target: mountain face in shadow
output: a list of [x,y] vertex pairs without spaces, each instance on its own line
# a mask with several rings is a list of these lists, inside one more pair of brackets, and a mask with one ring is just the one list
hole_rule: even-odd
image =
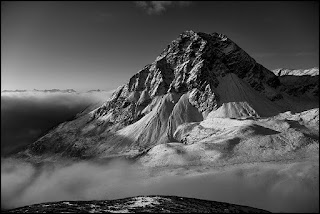
[[[127,83],[121,86],[114,92],[109,100],[99,107],[70,121],[64,122],[31,145],[24,151],[17,155],[30,158],[51,154],[82,158],[123,156],[132,157],[143,154],[157,146],[165,143],[176,142],[188,144],[188,136],[193,135],[196,130],[203,128],[203,123],[211,118],[232,118],[237,123],[239,119],[258,120],[267,117],[272,117],[288,111],[298,114],[318,107],[318,76],[299,77],[294,75],[295,80],[288,80],[278,76],[258,63],[236,44],[224,35],[216,33],[209,34],[191,31],[185,31],[169,44],[156,59],[153,63],[147,65],[137,73],[131,77]],[[228,135],[224,131],[234,127],[229,123],[221,122],[221,120],[214,120],[213,124],[205,129],[212,135],[218,137],[217,133]],[[257,133],[249,128],[258,126],[248,125],[250,121],[242,123],[236,130],[247,137],[240,140],[246,140],[253,136],[246,133]],[[254,125],[260,125],[260,130],[271,129],[268,133],[282,133],[288,130],[274,128],[269,124],[264,124],[260,121]],[[190,142],[195,142],[208,137],[207,133],[201,133]],[[303,140],[310,143],[303,133]],[[225,127],[222,127],[215,123],[222,123]],[[290,136],[283,136],[289,141]],[[234,132],[230,139],[237,134]],[[299,82],[297,89],[295,82]],[[236,145],[234,149],[239,149]]]

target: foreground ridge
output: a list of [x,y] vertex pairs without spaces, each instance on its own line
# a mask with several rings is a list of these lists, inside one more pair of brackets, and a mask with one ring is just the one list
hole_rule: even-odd
[[85,212],[90,213],[130,213],[145,212],[149,213],[153,212],[160,213],[240,213],[271,213],[265,210],[244,206],[221,202],[174,196],[139,196],[114,200],[75,201],[68,201],[54,202],[31,205],[6,211],[8,213],[66,213],[64,212],[73,213]]

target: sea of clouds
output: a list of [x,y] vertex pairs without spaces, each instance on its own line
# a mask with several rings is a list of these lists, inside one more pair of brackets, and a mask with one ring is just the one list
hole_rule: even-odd
[[22,160],[11,159],[5,155],[33,142],[41,135],[54,126],[66,120],[71,119],[78,113],[90,106],[99,104],[108,99],[111,93],[107,92],[83,93],[13,92],[1,95],[1,209],[8,209],[36,203],[69,200],[82,200],[115,199],[140,195],[173,195],[226,202],[250,206],[276,212],[319,212],[319,162],[304,162],[293,164],[257,164],[246,168],[241,166],[222,171],[209,171],[203,174],[191,173],[186,175],[177,173],[169,174],[165,171],[156,175],[149,169],[138,164],[121,160],[105,161],[88,161],[74,162],[66,160],[56,163],[33,164]]
[[87,93],[73,93],[53,92],[31,91],[24,92],[1,92],[1,156],[5,156],[33,142],[52,128],[60,123],[73,118],[78,113],[91,106],[99,105],[108,99],[111,95],[111,91],[99,91]]
[[215,171],[199,174],[192,174],[182,175],[163,173],[155,175],[148,169],[136,163],[130,163],[122,160],[103,162],[83,161],[75,163],[48,164],[35,165],[21,161],[7,158],[1,160],[1,203],[2,209],[6,209],[44,202],[71,200],[85,200],[114,199],[142,195],[172,195],[212,200],[245,205],[268,210],[274,212],[319,212],[319,177],[318,164],[312,163],[300,163],[285,165],[254,165],[246,168],[240,167],[235,167],[222,171]]

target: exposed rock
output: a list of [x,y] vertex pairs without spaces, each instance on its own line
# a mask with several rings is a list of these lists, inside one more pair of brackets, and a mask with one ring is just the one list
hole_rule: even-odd
[[199,111],[208,113],[209,112],[217,108],[217,98],[216,94],[214,94],[209,85],[208,84],[203,92],[196,88],[192,90],[189,96],[189,102],[194,106],[199,109]]

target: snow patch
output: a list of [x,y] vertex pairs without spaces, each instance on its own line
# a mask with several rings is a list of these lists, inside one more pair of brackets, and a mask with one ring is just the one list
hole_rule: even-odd
[[152,206],[154,204],[161,204],[158,201],[159,197],[136,197],[133,199],[137,201],[134,202],[134,204],[128,206],[131,207],[139,207]]
[[210,113],[207,118],[199,124],[205,128],[213,128],[222,130],[233,127],[238,127],[242,126],[251,125],[253,124],[253,121],[249,120],[239,120],[227,118],[219,118],[211,117]]
[[104,211],[112,213],[131,213],[127,210],[129,209],[123,209],[121,210],[102,210],[99,212]]
[[62,202],[67,205],[72,205],[70,206],[74,205],[68,202]]

